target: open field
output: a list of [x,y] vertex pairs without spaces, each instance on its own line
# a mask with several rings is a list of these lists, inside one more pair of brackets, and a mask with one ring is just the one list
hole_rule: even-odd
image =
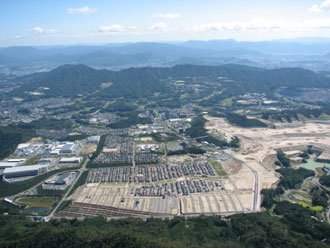
[[175,155],[173,156],[169,156],[168,158],[168,162],[178,163],[180,162],[191,161],[194,159],[188,155]]
[[327,166],[327,164],[325,163],[321,163],[313,161],[315,160],[309,159],[308,158],[307,163],[303,163],[298,166],[300,168],[305,168],[307,169],[316,171],[316,168],[322,168],[323,166]]
[[21,204],[27,205],[31,208],[49,208],[55,203],[57,199],[53,197],[23,197],[25,198],[20,198],[16,201]]
[[95,152],[96,152],[97,146],[97,144],[86,144],[83,149],[81,153],[83,155],[91,154]]
[[219,161],[212,161],[210,162],[219,176],[226,176],[227,174],[225,170],[224,171],[223,167]]
[[43,138],[41,137],[34,137],[36,138],[32,138],[26,143],[39,143],[43,142]]

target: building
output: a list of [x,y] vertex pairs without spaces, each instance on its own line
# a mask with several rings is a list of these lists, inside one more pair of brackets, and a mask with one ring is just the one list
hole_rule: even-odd
[[72,143],[68,143],[64,145],[60,151],[62,153],[72,153],[74,152],[76,148],[76,144]]
[[0,161],[0,169],[11,168],[19,165],[25,162],[25,159],[9,159],[5,161]]
[[53,159],[51,158],[41,158],[38,163],[39,164],[47,164],[51,163]]
[[46,181],[42,184],[42,188],[44,189],[57,190],[65,190],[65,188],[73,182],[76,177],[77,173],[75,172],[68,172],[58,175],[57,175]]
[[49,154],[52,155],[59,155],[60,154],[60,150],[52,150],[52,152],[51,150]]
[[60,162],[58,163],[63,164],[76,164],[81,162],[81,157],[73,157],[69,158],[61,158]]
[[0,161],[0,169],[10,168],[14,167],[18,165],[18,163],[14,163],[6,161]]
[[11,178],[26,177],[30,176],[34,176],[47,172],[47,166],[45,165],[31,165],[29,166],[19,166],[11,168],[5,168],[4,172],[3,173],[4,178],[8,179]]
[[87,138],[87,143],[89,143],[98,144],[100,140],[100,136],[92,136]]

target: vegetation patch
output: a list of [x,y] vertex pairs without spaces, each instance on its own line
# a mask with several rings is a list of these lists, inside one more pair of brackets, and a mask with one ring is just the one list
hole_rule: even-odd
[[25,197],[17,200],[17,202],[22,204],[27,205],[31,208],[51,208],[53,204],[57,201],[57,198],[49,197]]
[[314,211],[322,211],[323,209],[323,207],[321,206],[310,206],[312,205],[305,203],[307,202],[299,201],[298,200],[297,204],[302,206],[305,207],[306,207]]
[[150,118],[144,117],[139,117],[137,112],[127,112],[129,113],[120,114],[120,116],[127,118],[110,124],[109,123],[108,127],[116,129],[123,128],[128,128],[134,125],[141,124],[152,124],[152,122]]
[[224,170],[220,162],[216,161],[212,161],[210,162],[211,164],[214,168],[219,176],[227,176],[227,174]]
[[226,119],[231,123],[240,127],[246,128],[259,127],[267,127],[267,124],[259,120],[254,118],[252,119],[250,119],[243,115],[239,115],[234,113],[226,113]]

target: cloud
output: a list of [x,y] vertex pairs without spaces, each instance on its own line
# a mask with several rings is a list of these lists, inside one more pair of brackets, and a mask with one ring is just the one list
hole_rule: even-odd
[[118,24],[114,24],[110,26],[104,26],[104,25],[99,27],[98,32],[109,33],[116,33],[125,31],[125,28],[122,26]]
[[157,18],[172,19],[176,19],[181,17],[181,14],[177,13],[159,13],[155,14],[151,17],[153,18]]
[[53,34],[58,33],[58,30],[54,29],[50,29],[46,30],[46,33],[49,34]]
[[80,8],[68,8],[67,11],[68,14],[84,14],[86,15],[91,14],[97,11],[95,10],[97,9],[89,8],[88,6],[84,6]]
[[287,22],[280,20],[273,20],[260,18],[256,17],[248,21],[242,22],[244,21],[226,22],[216,22],[208,24],[203,24],[194,27],[190,29],[197,32],[210,32],[233,31],[237,32],[242,31],[259,31],[257,30],[266,31],[275,31],[282,30],[297,31],[319,29],[330,29],[330,18],[317,19],[313,19],[307,20],[300,22]]
[[39,27],[35,27],[29,30],[31,31],[29,32],[36,33],[40,34],[45,32],[45,30],[43,28]]
[[322,12],[330,10],[330,0],[324,0],[324,2],[323,3],[319,5],[315,4],[309,9],[309,12]]
[[163,22],[159,22],[161,23],[157,23],[149,27],[149,29],[156,30],[164,31],[168,30],[169,26]]
[[40,34],[53,34],[58,33],[58,30],[54,29],[46,29],[39,27],[35,27],[31,29],[30,30],[31,33]]
[[138,28],[138,26],[136,26],[132,25],[134,26],[129,26],[128,29],[133,30],[137,30]]

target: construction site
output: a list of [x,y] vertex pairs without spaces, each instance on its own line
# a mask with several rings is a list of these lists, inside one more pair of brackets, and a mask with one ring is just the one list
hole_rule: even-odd
[[228,149],[211,158],[200,156],[196,158],[189,158],[187,155],[170,157],[167,163],[162,164],[101,168],[90,170],[85,184],[76,189],[73,195],[67,198],[73,202],[70,206],[59,212],[58,216],[73,217],[95,216],[100,215],[110,218],[119,218],[128,216],[146,218],[150,217],[169,218],[176,216],[221,215],[226,215],[259,211],[261,202],[260,193],[262,189],[275,187],[279,179],[279,175],[275,172],[276,150],[280,148],[290,157],[299,163],[297,155],[308,146],[312,145],[326,152],[330,150],[329,144],[330,140],[329,123],[327,121],[315,122],[280,123],[271,128],[241,128],[230,124],[223,118],[204,116],[208,121],[204,126],[213,136],[228,138],[236,135],[240,140],[240,146],[239,150]]

